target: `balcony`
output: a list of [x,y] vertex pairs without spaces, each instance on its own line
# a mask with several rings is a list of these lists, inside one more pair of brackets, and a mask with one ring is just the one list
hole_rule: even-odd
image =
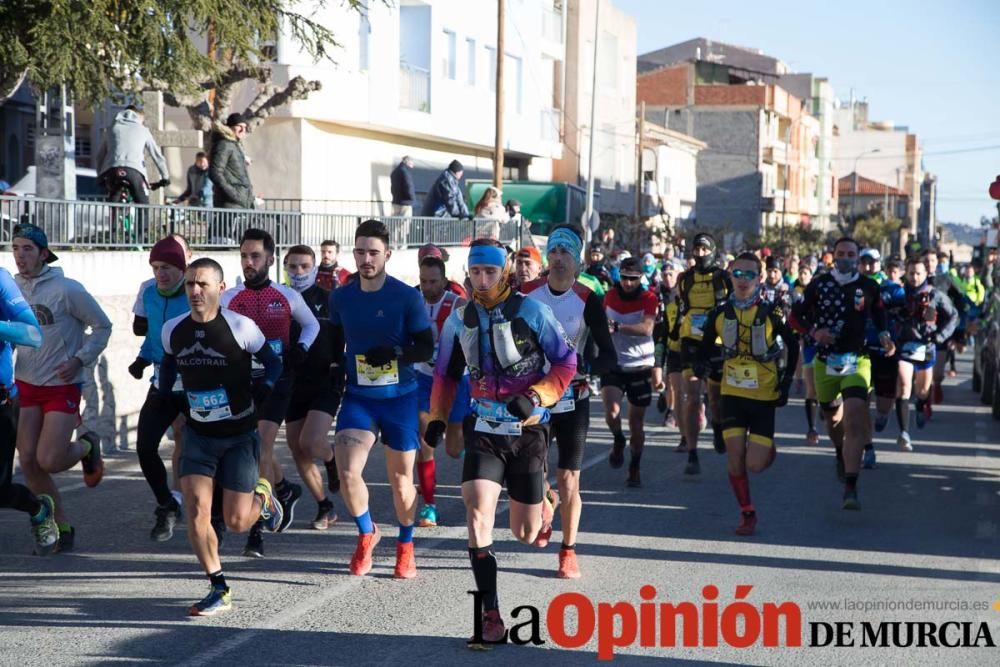
[[562,45],[563,39],[563,19],[562,12],[555,9],[543,8],[542,13],[542,34],[543,38]]
[[411,66],[404,63],[400,63],[399,95],[399,108],[412,110],[426,113],[430,113],[430,71],[425,69]]
[[763,162],[770,164],[787,164],[787,151],[785,145],[780,143],[776,143],[763,148]]

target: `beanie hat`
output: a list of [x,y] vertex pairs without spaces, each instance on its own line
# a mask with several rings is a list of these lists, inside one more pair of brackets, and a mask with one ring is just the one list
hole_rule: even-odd
[[235,112],[228,115],[226,122],[226,126],[233,127],[240,124],[244,124],[247,122],[240,113]]
[[157,242],[151,250],[149,260],[150,264],[156,261],[160,261],[176,267],[183,272],[186,268],[186,257],[183,249],[177,241],[171,237],[167,237]]

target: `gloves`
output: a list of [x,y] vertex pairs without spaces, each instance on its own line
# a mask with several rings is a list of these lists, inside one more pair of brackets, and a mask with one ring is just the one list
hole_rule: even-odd
[[439,420],[430,421],[425,431],[424,440],[428,446],[435,448],[439,445],[446,430],[446,423]]
[[128,372],[136,379],[142,379],[143,372],[147,367],[151,365],[151,362],[141,357],[137,357],[133,363],[128,368]]
[[346,369],[338,363],[331,363],[329,370],[329,377],[332,391],[337,394],[343,395],[346,385]]
[[779,387],[779,395],[775,402],[775,408],[785,407],[788,402],[790,390],[790,383],[782,383]]
[[365,363],[371,366],[377,367],[386,365],[397,358],[396,351],[392,346],[383,345],[369,349],[365,354]]
[[289,361],[293,369],[299,369],[305,362],[308,355],[308,351],[303,344],[299,343],[292,347],[288,352]]
[[[528,395],[520,394],[511,398],[507,404],[507,410],[514,416],[523,422],[530,417],[534,409],[539,403]],[[533,392],[528,393],[532,394],[536,400],[538,395]]]
[[259,412],[272,391],[273,387],[264,382],[254,382],[251,389],[251,393],[256,409]]

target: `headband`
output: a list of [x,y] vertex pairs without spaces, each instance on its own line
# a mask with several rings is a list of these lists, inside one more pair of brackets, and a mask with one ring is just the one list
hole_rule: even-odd
[[554,231],[549,235],[546,247],[546,252],[549,253],[554,249],[558,247],[564,248],[578,263],[582,253],[583,245],[582,241],[578,235],[569,229],[565,228],[561,228]]
[[468,260],[468,266],[479,265],[493,265],[502,269],[506,266],[507,260],[507,254],[504,249],[494,246],[475,246],[470,249]]

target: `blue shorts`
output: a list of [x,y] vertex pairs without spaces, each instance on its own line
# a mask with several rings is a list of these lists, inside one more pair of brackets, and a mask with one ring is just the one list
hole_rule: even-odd
[[[448,417],[448,423],[455,424],[461,424],[466,416],[471,413],[471,388],[468,375],[464,375],[458,385],[455,399]],[[419,372],[418,377],[418,411],[426,413],[430,412],[430,400],[433,381],[433,377]]]
[[937,353],[934,345],[927,345],[926,350],[925,359],[922,361],[914,361],[900,356],[900,360],[909,363],[913,366],[914,371],[928,370],[934,367],[936,361]]
[[383,443],[393,449],[402,452],[420,449],[419,426],[417,408],[417,390],[403,395],[385,399],[376,399],[360,397],[349,392],[345,394],[337,417],[336,432],[353,429],[369,431],[377,436],[381,433]]
[[807,344],[802,346],[802,363],[803,367],[808,368],[812,367],[817,351],[817,346],[814,344]]

